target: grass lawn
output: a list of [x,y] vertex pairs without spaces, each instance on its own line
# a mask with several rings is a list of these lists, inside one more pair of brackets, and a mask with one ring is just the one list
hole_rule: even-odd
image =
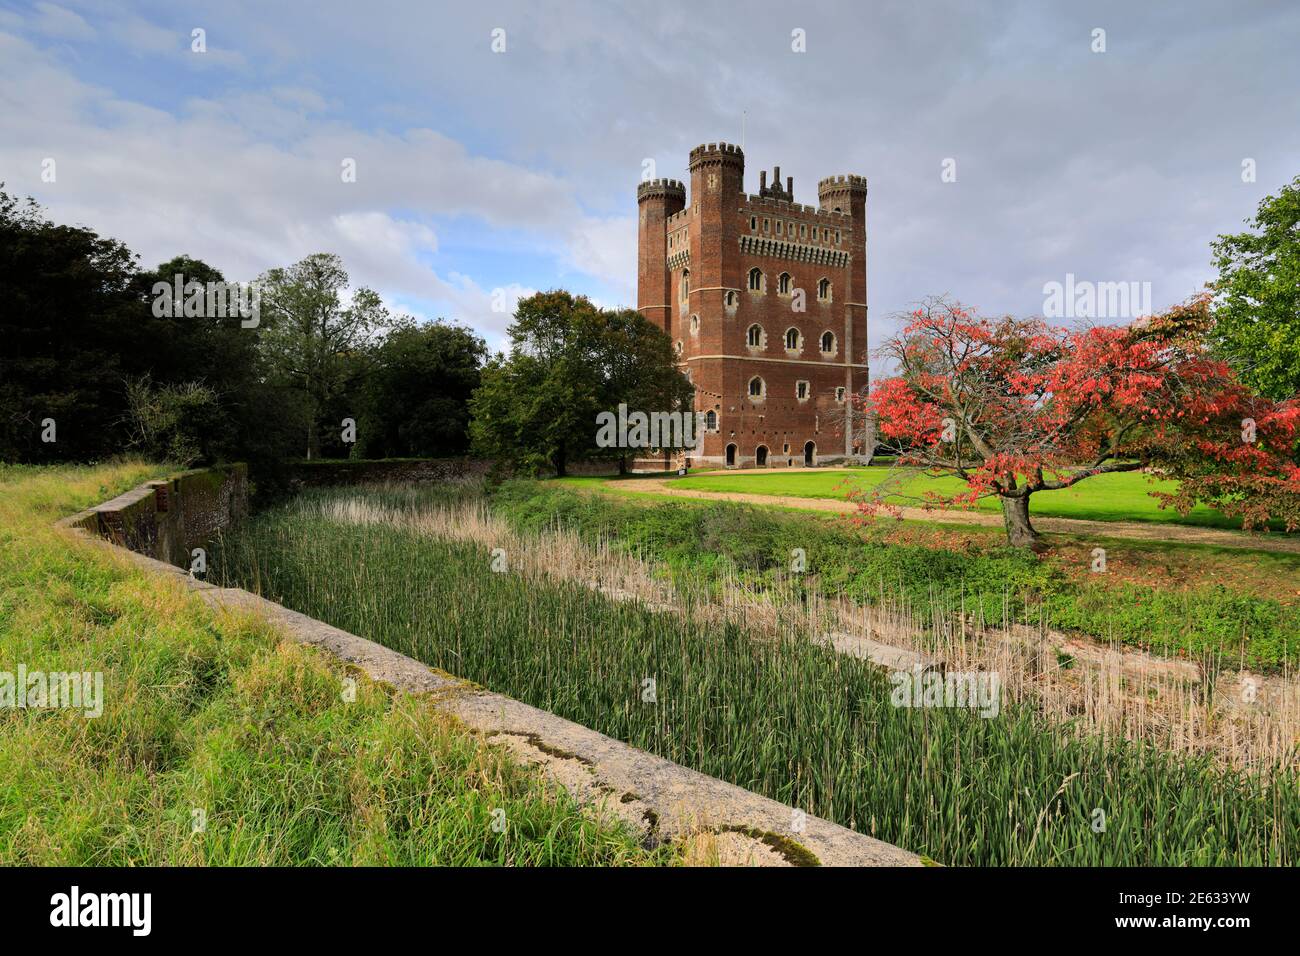
[[[1200,504],[1185,518],[1170,509],[1161,510],[1159,501],[1149,494],[1153,491],[1176,491],[1177,482],[1153,479],[1140,473],[1118,473],[1088,479],[1071,488],[1039,493],[1030,497],[1031,515],[1106,521],[1162,522],[1220,528],[1240,528],[1239,520],[1227,516]],[[676,479],[674,487],[704,491],[815,498],[845,498],[851,489],[872,490],[898,471],[888,465],[849,469],[819,469],[785,472],[709,472]],[[887,501],[901,505],[920,506],[919,499],[927,492],[956,493],[966,486],[960,479],[912,475],[897,485]],[[976,506],[981,511],[1000,513],[1000,504],[994,499],[983,499]]]
[[[77,671],[103,674],[102,715],[90,717],[80,710],[0,706],[0,865],[200,865],[447,864],[608,865],[674,862],[669,851],[646,851],[632,832],[597,823],[563,793],[418,698],[392,693],[358,675],[355,701],[342,700],[343,664],[287,639],[257,616],[213,611],[175,581],[149,574],[124,557],[56,530],[53,521],[169,471],[140,461],[91,466],[43,468],[0,466],[0,674]],[[492,813],[506,811],[506,832],[494,833]],[[194,810],[206,815],[204,831],[194,833]]]

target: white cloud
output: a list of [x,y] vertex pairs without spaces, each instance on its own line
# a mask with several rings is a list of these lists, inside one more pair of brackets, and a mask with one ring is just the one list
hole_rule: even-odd
[[[141,0],[129,14],[83,0],[60,0],[60,7],[112,45],[113,64],[104,75],[85,73],[76,21],[39,7],[23,16],[0,10],[0,35],[0,179],[47,202],[55,215],[125,239],[150,262],[184,251],[212,260],[237,278],[330,246],[345,256],[355,277],[396,300],[434,303],[488,329],[505,327],[490,307],[490,290],[516,262],[534,269],[517,283],[597,288],[606,300],[631,302],[635,284],[635,188],[645,156],[656,159],[659,176],[685,177],[688,149],[701,142],[738,139],[745,109],[749,191],[760,169],[779,163],[808,204],[822,175],[857,171],[871,181],[868,245],[872,340],[889,329],[888,315],[926,294],[949,292],[991,313],[1040,309],[1042,283],[1069,273],[1096,279],[1152,278],[1158,306],[1195,292],[1209,274],[1209,244],[1216,233],[1236,229],[1261,197],[1296,175],[1300,128],[1292,121],[1300,64],[1290,49],[1300,18],[1294,6],[1189,2],[1177,8],[1100,0],[1086,13],[1019,0],[870,6],[829,2],[799,10],[809,52],[792,55],[784,0],[754,0],[740,17],[728,8],[676,2],[630,7],[571,0],[563,17],[534,2],[428,7],[316,0],[308,17],[295,5],[230,3],[204,11],[213,71],[188,52],[188,18],[163,0]],[[1108,24],[1111,51],[1097,56],[1087,48],[1093,22]],[[48,187],[36,178],[44,155],[59,159],[59,183]],[[509,53],[491,54],[488,31],[499,24],[509,29]],[[956,157],[959,181],[940,184],[939,162]],[[1240,161],[1259,161],[1259,183],[1240,183]],[[342,158],[357,159],[358,182],[339,182]]]
[[[628,289],[635,270],[633,220],[588,218],[562,180],[515,164],[471,154],[463,145],[431,129],[413,129],[401,135],[358,130],[336,120],[322,121],[308,116],[326,108],[325,99],[307,88],[289,87],[188,100],[179,115],[121,98],[77,79],[50,55],[16,36],[0,34],[0,86],[39,97],[40,111],[7,111],[0,119],[0,169],[10,191],[36,193],[56,220],[82,223],[127,242],[148,266],[183,252],[213,263],[233,278],[246,279],[324,249],[341,255],[355,285],[369,285],[391,300],[443,303],[432,311],[472,325],[499,346],[518,296],[534,291],[516,282],[505,287],[506,312],[498,309],[502,296],[459,273],[445,279],[436,268],[439,241],[431,222],[435,218],[480,221],[486,229],[511,229],[570,269]],[[162,33],[139,26],[133,33],[138,49],[161,49]],[[41,183],[39,159],[45,154],[58,158],[58,181]],[[356,160],[357,182],[343,182],[340,165],[345,158]]]
[[406,257],[419,250],[431,252],[436,250],[436,238],[432,230],[420,224],[400,222],[381,212],[344,213],[334,217],[334,225],[340,237],[347,243],[365,247],[378,256]]
[[48,1],[35,4],[36,16],[32,18],[32,28],[43,35],[65,39],[83,40],[95,38],[95,32],[79,14]]

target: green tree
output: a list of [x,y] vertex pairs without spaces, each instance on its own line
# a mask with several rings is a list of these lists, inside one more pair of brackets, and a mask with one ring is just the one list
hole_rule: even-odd
[[[0,353],[0,459],[26,461],[87,460],[106,456],[119,448],[125,436],[123,375],[138,372],[148,357],[137,348],[124,348],[139,327],[140,313],[134,290],[136,258],[121,241],[100,237],[90,229],[52,224],[32,199],[21,200],[0,190]],[[43,441],[46,420],[53,420],[54,442]]]
[[[635,410],[691,411],[694,388],[677,367],[675,354],[670,337],[634,309],[603,312],[600,346],[604,371],[603,409],[614,410],[620,402]],[[618,451],[620,471],[626,470],[627,449]]]
[[187,255],[180,255],[138,276],[137,283],[147,308],[147,320],[141,336],[158,342],[152,376],[158,381],[168,383],[203,381],[220,395],[235,399],[259,377],[258,358],[260,327],[246,324],[232,309],[227,315],[212,315],[201,318],[186,317],[177,310],[170,315],[156,316],[154,289],[161,282],[173,287],[176,276],[181,276],[184,283],[226,283],[225,277],[219,269]]
[[187,467],[200,460],[213,457],[211,443],[222,415],[216,391],[198,381],[156,386],[147,375],[126,381],[126,390],[130,445],[157,461],[171,461]]
[[550,291],[520,301],[510,330],[510,354],[496,356],[483,371],[481,384],[471,400],[471,434],[474,451],[520,470],[537,473],[550,468],[563,476],[570,462],[623,456],[622,449],[601,449],[596,444],[596,415],[621,403],[645,410],[674,411],[689,409],[692,387],[676,369],[671,342],[665,334],[633,310],[603,311],[584,298],[564,291]]
[[302,393],[307,407],[306,458],[319,455],[325,415],[344,392],[379,334],[395,324],[376,292],[363,287],[356,289],[346,304],[342,297],[350,281],[339,256],[318,252],[287,268],[271,269],[256,281],[261,297],[261,343],[269,380]]
[[1300,176],[1275,195],[1264,198],[1246,232],[1221,236],[1213,243],[1214,261],[1220,277],[1213,284],[1218,352],[1235,366],[1244,382],[1276,401],[1300,394]]
[[468,451],[469,400],[480,382],[481,369],[488,355],[485,341],[466,328],[440,321],[421,325],[405,324],[393,329],[373,351],[368,370],[360,386],[360,449],[365,457],[427,457],[464,454]]
[[[173,289],[179,275],[182,287],[190,283],[226,283],[220,269],[183,254],[139,275],[136,280],[142,305],[138,328],[132,332],[130,348],[151,356],[143,375],[155,383],[157,394],[171,398],[188,393],[193,398],[195,386],[211,392],[210,404],[182,403],[172,406],[189,409],[193,417],[192,438],[202,450],[201,460],[244,459],[254,464],[271,453],[287,454],[291,449],[282,439],[273,452],[263,447],[274,430],[268,429],[265,412],[270,397],[261,375],[259,356],[260,328],[247,324],[231,309],[224,315],[186,316],[180,308],[158,309],[159,283]],[[139,441],[138,395],[130,390],[140,383],[137,376],[127,381],[133,439]],[[179,427],[192,428],[182,421]]]

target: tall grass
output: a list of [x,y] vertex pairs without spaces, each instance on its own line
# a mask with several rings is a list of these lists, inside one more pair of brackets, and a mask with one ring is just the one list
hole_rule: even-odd
[[721,571],[738,574],[762,585],[783,574],[793,548],[807,553],[809,588],[871,604],[885,599],[907,605],[918,618],[961,611],[988,620],[1008,619],[1031,625],[1045,625],[1193,659],[1211,656],[1271,671],[1300,665],[1300,608],[1218,586],[1180,592],[1140,584],[1117,588],[1094,582],[1073,583],[1061,570],[1019,549],[956,550],[867,540],[844,524],[724,502],[661,501],[651,506],[613,500],[607,496],[578,494],[535,482],[507,482],[493,493],[493,505],[519,529],[535,529],[559,523],[590,540],[611,539],[633,552],[668,565],[678,576],[711,577]]
[[522,530],[512,526],[486,501],[438,489],[435,507],[422,489],[390,489],[354,497],[331,497],[320,502],[321,514],[332,522],[389,525],[448,540],[508,551],[511,571],[527,578],[568,580],[622,601],[633,600],[713,625],[739,619],[757,633],[799,632],[812,635],[844,654],[883,660],[929,659],[957,672],[997,671],[1005,699],[1024,702],[1048,722],[1068,724],[1073,732],[1145,741],[1177,753],[1210,753],[1227,766],[1267,773],[1300,757],[1300,683],[1285,675],[1248,675],[1255,686],[1251,701],[1243,699],[1243,676],[1212,659],[1193,664],[1125,650],[1118,644],[1083,641],[948,606],[942,593],[918,615],[914,606],[882,595],[869,605],[807,585],[806,574],[792,573],[754,581],[723,566],[708,575],[672,575],[661,561],[645,560],[609,537],[588,541],[564,525]]
[[[429,704],[359,680],[354,701],[342,699],[342,664],[287,640],[270,625],[250,615],[217,614],[172,580],[145,573],[124,558],[55,531],[53,520],[167,471],[146,463],[125,462],[98,466],[0,467],[0,670],[90,671],[104,674],[104,714],[91,720],[74,711],[0,708],[0,865],[225,865],[438,864],[631,865],[676,862],[671,850],[645,850],[632,829],[594,819],[587,810]],[[504,833],[491,828],[495,808],[507,813]],[[206,827],[194,833],[195,809],[204,811]]]
[[[886,676],[864,660],[837,653],[795,631],[768,638],[748,631],[743,621],[714,621],[605,598],[579,583],[493,570],[491,550],[390,526],[329,521],[326,493],[265,514],[227,538],[215,559],[214,574],[471,680],[700,770],[949,864],[1000,865],[1294,865],[1300,836],[1300,790],[1293,770],[1264,777],[1226,770],[1205,757],[1176,757],[1148,746],[1075,734],[1042,723],[1027,707],[1012,705],[990,720],[959,709],[893,707]],[[656,703],[643,701],[646,679],[654,680]],[[378,493],[376,499],[411,503],[399,493]]]

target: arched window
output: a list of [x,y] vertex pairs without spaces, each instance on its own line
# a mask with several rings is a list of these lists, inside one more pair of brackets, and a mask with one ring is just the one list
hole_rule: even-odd
[[691,315],[690,324],[690,329],[692,334],[698,334],[700,323],[700,318],[698,314]]
[[785,334],[785,346],[787,350],[798,350],[801,346],[801,337],[798,329],[794,327],[790,327]]
[[715,410],[708,410],[705,416],[705,428],[709,431],[716,431],[718,427],[718,417]]
[[724,295],[724,306],[729,307],[734,307],[737,303],[737,293],[733,290],[728,290]]
[[835,337],[832,331],[827,330],[822,334],[820,342],[820,348],[821,352],[829,354],[835,352]]
[[762,378],[755,376],[749,381],[748,388],[748,392],[749,396],[755,398],[762,397],[765,391],[765,386]]
[[754,348],[761,347],[762,343],[762,328],[757,324],[753,324],[748,328],[747,335],[747,345]]
[[752,291],[761,291],[762,287],[762,271],[756,267],[750,270],[748,276],[748,288]]
[[683,301],[688,299],[690,284],[690,273],[688,268],[682,272],[681,283],[680,296]]
[[820,300],[829,300],[831,295],[831,284],[828,278],[819,279],[817,295]]
[[779,276],[778,283],[778,290],[780,294],[789,294],[791,285],[791,276],[787,273],[783,273]]
[[676,353],[680,356],[683,352],[683,345],[682,341],[678,340],[675,344],[675,349]]

